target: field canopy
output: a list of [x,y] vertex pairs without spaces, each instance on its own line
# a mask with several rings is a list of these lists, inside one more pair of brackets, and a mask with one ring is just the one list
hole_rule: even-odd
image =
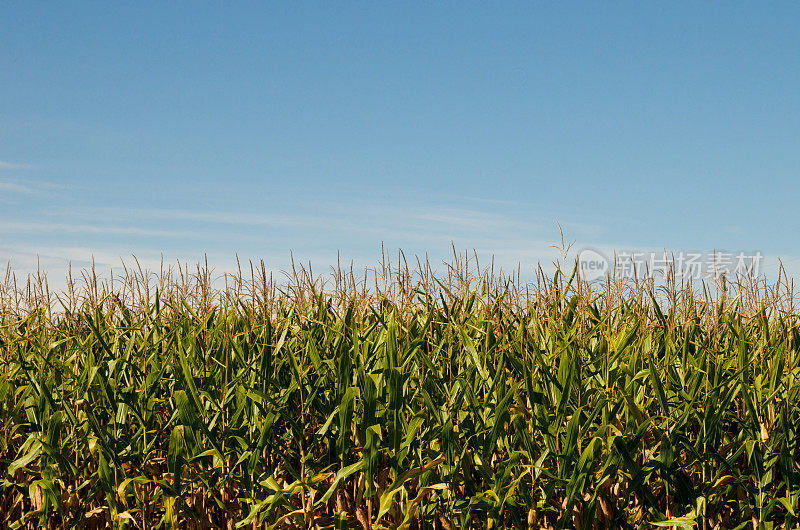
[[553,276],[538,270],[532,282],[478,263],[474,256],[456,256],[437,273],[426,261],[408,264],[402,254],[365,273],[339,268],[319,277],[299,265],[278,282],[259,263],[219,277],[207,268],[176,265],[153,273],[137,268],[105,280],[85,270],[63,292],[51,293],[42,275],[19,282],[9,273],[0,287],[0,481],[0,525],[17,528],[49,527],[446,528],[649,528],[654,525],[704,528],[797,527],[800,502],[798,431],[800,424],[800,327],[792,282],[783,275],[774,285],[758,278],[720,279],[710,285],[683,284],[674,277],[583,282],[576,267],[557,264]]

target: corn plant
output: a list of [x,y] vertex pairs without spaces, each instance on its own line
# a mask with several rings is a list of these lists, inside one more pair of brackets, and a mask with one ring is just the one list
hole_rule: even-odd
[[339,269],[320,279],[301,266],[283,283],[274,282],[263,266],[216,280],[207,268],[192,274],[184,267],[154,275],[138,269],[106,282],[89,272],[61,293],[51,293],[40,276],[21,287],[8,278],[0,290],[0,526],[11,528],[285,528],[324,529],[577,528],[797,528],[800,523],[800,327],[790,284],[752,281],[721,285],[721,295],[691,284],[656,285],[653,281],[587,283],[569,266],[526,282],[459,256],[439,275],[425,262],[411,270],[401,258],[364,278]]

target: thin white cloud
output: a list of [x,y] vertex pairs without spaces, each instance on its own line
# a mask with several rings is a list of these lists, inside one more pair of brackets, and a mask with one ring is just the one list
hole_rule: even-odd
[[314,226],[329,221],[328,217],[314,215],[278,214],[266,214],[229,211],[196,211],[180,209],[155,209],[92,207],[76,210],[61,208],[52,209],[52,213],[59,215],[67,215],[89,220],[102,219],[112,214],[117,219],[140,220],[148,221],[157,220],[195,221],[213,224],[250,226]]
[[205,236],[198,232],[140,228],[140,227],[96,225],[84,224],[28,222],[8,221],[0,221],[0,233],[37,232],[62,232],[96,234],[127,235],[165,237],[196,238]]
[[[5,278],[8,265],[18,284],[23,285],[27,278],[40,272],[46,274],[51,292],[63,292],[67,285],[67,280],[70,270],[72,279],[79,279],[86,273],[93,270],[101,280],[119,279],[125,271],[138,273],[139,267],[148,274],[158,274],[162,271],[172,270],[174,274],[178,265],[182,268],[187,268],[190,275],[196,273],[196,267],[208,265],[213,277],[220,287],[224,286],[224,274],[236,274],[241,266],[242,273],[246,278],[250,272],[250,259],[239,254],[238,262],[235,254],[221,253],[205,254],[166,254],[140,249],[136,252],[118,247],[42,246],[30,247],[0,248],[0,283]],[[252,263],[257,269],[264,261],[266,274],[279,282],[286,280],[291,269],[291,257],[288,251],[252,257]],[[307,268],[309,261],[313,262],[315,273],[325,275],[329,270],[329,264],[335,263],[335,256],[320,254],[295,259],[295,263]]]
[[347,234],[374,234],[379,236],[378,240],[405,239],[416,241],[431,239],[449,241],[459,236],[484,237],[493,234],[493,239],[503,239],[506,235],[522,233],[529,236],[541,232],[541,227],[509,215],[499,214],[477,209],[465,209],[432,206],[404,208],[389,204],[362,203],[344,207],[340,205],[312,208],[305,214],[301,208],[295,208],[299,213],[263,213],[240,211],[218,211],[178,209],[152,209],[93,207],[76,209],[70,208],[58,208],[51,210],[51,214],[72,219],[83,219],[89,224],[101,223],[111,215],[119,222],[152,224],[167,221],[187,221],[193,224],[222,225],[234,225],[246,227],[281,227],[314,228],[315,232],[321,230],[346,238]]
[[30,194],[37,192],[33,187],[15,182],[4,180],[0,182],[0,191],[21,193]]
[[489,213],[479,210],[475,210],[451,208],[442,208],[434,211],[430,211],[417,214],[417,218],[424,221],[453,225],[468,228],[491,228],[504,227],[511,228],[518,226],[518,222],[504,215]]
[[105,268],[114,268],[121,267],[123,263],[134,266],[137,259],[142,268],[155,269],[160,266],[161,258],[158,254],[149,253],[137,254],[135,261],[130,253],[118,252],[112,249],[71,246],[43,246],[35,248],[0,248],[0,265],[5,266],[10,260],[12,270],[35,270],[37,263],[46,269],[48,264],[63,267],[72,264],[74,271],[79,271],[84,268],[91,267],[93,262],[96,267]]
[[69,185],[44,181],[39,181],[27,179],[24,180],[16,178],[0,178],[0,191],[8,193],[20,193],[32,195],[42,195],[57,190],[61,190],[72,189]]
[[522,206],[523,203],[516,201],[500,199],[482,197],[478,197],[469,195],[463,195],[455,194],[457,195],[447,196],[447,199],[451,200],[453,199],[457,199],[476,202],[483,203],[493,204],[497,204],[509,206]]
[[15,163],[0,160],[0,169],[28,169],[31,167],[29,164]]
[[176,219],[197,221],[221,224],[230,224],[256,226],[310,226],[325,220],[321,217],[313,216],[284,215],[280,214],[275,215],[255,214],[250,214],[238,212],[205,212],[185,210],[129,210],[133,213],[136,213],[146,218],[151,217],[166,219]]

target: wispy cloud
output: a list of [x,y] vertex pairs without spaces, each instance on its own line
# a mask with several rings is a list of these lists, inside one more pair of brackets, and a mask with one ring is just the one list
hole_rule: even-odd
[[605,229],[602,225],[594,223],[576,222],[570,221],[566,221],[560,224],[565,233],[565,238],[566,240],[568,235],[573,237],[578,236],[582,238],[597,238],[601,236]]
[[314,226],[329,220],[327,216],[316,215],[278,214],[266,214],[231,211],[196,211],[181,209],[151,209],[129,208],[88,207],[77,210],[66,208],[57,208],[52,210],[53,214],[75,216],[88,220],[103,219],[112,214],[116,219],[123,219],[141,221],[171,220],[176,221],[194,221],[202,223],[226,225],[259,226]]
[[18,163],[14,163],[6,161],[0,160],[0,169],[28,169],[32,166],[28,164]]
[[358,204],[338,205],[318,205],[307,210],[298,206],[292,211],[273,211],[268,213],[227,210],[196,210],[160,208],[111,208],[107,207],[59,208],[51,210],[51,214],[72,219],[82,219],[88,224],[101,223],[110,217],[123,223],[134,224],[145,223],[149,225],[168,222],[185,222],[193,225],[220,226],[308,228],[343,234],[379,234],[381,239],[406,236],[414,240],[426,239],[432,237],[449,241],[457,236],[471,235],[477,237],[492,233],[498,236],[521,232],[529,234],[541,230],[541,226],[508,215],[477,208],[455,208],[439,205],[400,207],[390,204],[364,202]]
[[[27,247],[9,249],[0,247],[0,265],[4,266],[10,261],[12,270],[26,272],[33,270],[38,266],[45,268],[52,266],[58,267],[60,272],[71,264],[76,271],[93,265],[103,268],[120,267],[124,264],[135,267],[137,261],[143,267],[150,269],[157,269],[162,261],[161,256],[157,253],[137,253],[135,260],[131,252],[118,249],[103,249],[75,246],[43,246],[35,248]],[[185,258],[181,257],[181,262],[189,261]]]
[[[64,292],[68,283],[68,276],[79,280],[86,271],[94,270],[100,278],[106,279],[119,276],[120,271],[126,266],[131,270],[136,270],[140,266],[150,271],[159,270],[162,262],[159,255],[151,253],[136,254],[136,260],[129,252],[83,247],[49,247],[43,246],[35,248],[0,248],[0,281],[9,273],[14,275],[18,284],[23,284],[28,276],[41,273],[46,275],[51,292]],[[168,261],[163,262],[169,266]]]
[[453,225],[466,228],[512,228],[519,225],[518,222],[504,215],[492,213],[480,210],[449,208],[440,208],[433,211],[422,212],[415,216],[422,221]]
[[26,179],[24,180],[16,178],[0,178],[0,190],[9,193],[20,193],[32,195],[38,195],[52,193],[58,190],[65,190],[72,188],[68,185],[45,181],[34,180]]
[[155,209],[143,210],[128,210],[132,213],[144,218],[176,219],[222,224],[230,224],[256,226],[310,226],[323,221],[322,217],[310,215],[288,215],[280,214],[272,215],[235,212],[204,212],[185,210],[161,210]]
[[13,192],[31,194],[36,192],[36,189],[28,185],[22,184],[15,182],[6,180],[2,180],[0,183],[0,190],[7,192]]
[[[62,292],[66,289],[68,275],[77,280],[89,271],[94,270],[100,279],[107,280],[111,278],[119,279],[127,271],[138,271],[140,267],[148,274],[157,274],[161,271],[174,270],[178,267],[187,268],[190,275],[194,273],[197,267],[208,265],[216,281],[222,281],[225,273],[235,274],[240,268],[247,274],[251,260],[242,255],[228,254],[166,254],[155,251],[140,249],[134,253],[130,248],[113,247],[95,248],[83,246],[48,246],[5,248],[0,245],[0,282],[4,279],[7,272],[14,275],[18,284],[23,283],[32,274],[42,273],[46,275],[51,292]],[[291,256],[287,253],[252,256],[252,263],[257,266],[263,261],[266,273],[281,282],[288,277],[291,263]],[[319,255],[309,255],[296,262],[307,265],[311,260],[315,265],[314,270],[324,273],[330,264],[334,264],[337,256]],[[372,260],[365,260],[370,266],[375,264]]]
[[13,221],[3,221],[0,225],[0,233],[39,232],[61,232],[95,234],[125,235],[165,237],[196,238],[206,237],[205,235],[194,231],[183,231],[142,228],[138,227],[61,223],[23,222]]
[[[453,246],[460,251],[475,249],[489,263],[493,254],[495,266],[532,271],[540,260],[549,265],[556,254],[551,245],[559,239],[556,225],[527,209],[475,203],[457,207],[448,202],[426,201],[420,204],[401,205],[389,200],[363,200],[345,204],[326,202],[310,204],[283,203],[265,206],[262,211],[251,208],[217,210],[178,208],[117,208],[89,205],[60,206],[44,211],[45,218],[15,219],[13,224],[0,223],[0,235],[29,232],[34,235],[14,238],[21,244],[52,244],[53,238],[43,238],[37,234],[64,233],[61,243],[77,245],[71,257],[106,254],[106,258],[116,255],[131,255],[133,242],[138,249],[157,255],[161,250],[175,252],[201,259],[206,251],[214,253],[221,270],[227,270],[227,257],[237,254],[241,257],[267,258],[270,265],[284,267],[290,248],[298,261],[312,259],[316,270],[326,270],[328,266],[337,262],[337,249],[345,261],[353,259],[360,265],[373,266],[372,257],[378,258],[382,243],[389,249],[403,248],[407,255],[429,256],[434,264],[451,259]],[[45,249],[37,245],[31,249],[37,253]],[[580,232],[591,232],[590,227],[582,226]],[[92,248],[91,254],[83,248],[85,244]]]
[[499,199],[483,197],[478,197],[470,195],[462,195],[457,194],[446,197],[451,200],[455,199],[465,201],[469,201],[481,203],[495,204],[513,206],[522,206],[523,203],[516,201],[503,199]]

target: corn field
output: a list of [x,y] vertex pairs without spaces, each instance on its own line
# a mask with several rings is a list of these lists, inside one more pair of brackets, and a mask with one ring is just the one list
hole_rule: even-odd
[[240,528],[367,529],[611,528],[788,529],[800,525],[800,326],[791,281],[783,275],[774,285],[753,279],[698,287],[675,277],[587,283],[571,265],[551,275],[539,269],[533,282],[480,265],[470,256],[457,256],[438,274],[424,261],[409,267],[402,255],[362,276],[340,267],[320,277],[300,265],[278,282],[260,265],[217,278],[207,267],[176,266],[153,273],[137,268],[103,280],[89,270],[54,294],[41,274],[19,283],[9,271],[0,291],[0,526],[10,528]]

